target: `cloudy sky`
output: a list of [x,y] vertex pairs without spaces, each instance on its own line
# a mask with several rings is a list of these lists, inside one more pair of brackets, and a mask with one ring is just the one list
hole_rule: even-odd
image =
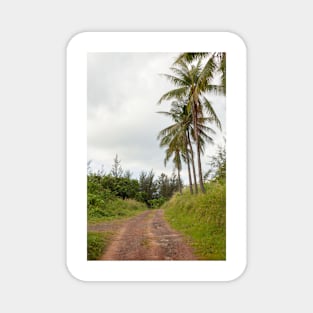
[[[164,168],[164,151],[160,148],[157,139],[158,132],[173,123],[170,119],[156,112],[169,110],[169,103],[156,104],[162,95],[174,87],[159,73],[170,73],[169,68],[179,53],[88,53],[88,148],[88,160],[92,160],[91,167],[97,170],[102,165],[105,172],[109,173],[111,169],[115,155],[118,154],[123,170],[129,170],[133,173],[133,177],[137,177],[142,170],[148,171],[153,169],[157,176],[162,173],[171,174],[174,168],[170,161]],[[225,127],[225,97],[207,96],[211,102]],[[204,172],[207,168],[208,157],[215,149],[209,145],[203,159]],[[187,171],[185,167],[182,172],[183,182],[188,183]],[[221,142],[221,134],[216,137],[217,142]]]

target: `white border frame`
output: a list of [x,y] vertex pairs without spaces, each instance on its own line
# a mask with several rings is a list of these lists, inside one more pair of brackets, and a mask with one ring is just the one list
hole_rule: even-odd
[[[85,32],[76,35],[71,39],[67,47],[67,266],[69,271],[75,278],[85,281],[229,281],[238,278],[245,270],[247,261],[246,216],[246,47],[242,39],[234,34],[226,32]],[[86,230],[87,220],[86,210],[87,196],[86,188],[87,140],[87,53],[92,52],[180,52],[222,51],[227,53],[227,96],[226,100],[227,158],[227,189],[226,240],[227,246],[226,261],[87,261],[87,234]]]

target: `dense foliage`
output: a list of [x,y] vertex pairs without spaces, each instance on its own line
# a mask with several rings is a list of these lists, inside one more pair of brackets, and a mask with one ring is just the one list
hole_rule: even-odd
[[139,207],[159,207],[178,190],[178,182],[177,178],[174,174],[170,177],[163,173],[156,180],[153,171],[148,172],[141,172],[139,180],[126,177],[115,177],[111,175],[91,174],[87,175],[88,201],[88,217],[110,217],[114,210],[114,215],[123,215],[124,206],[132,208],[132,205],[139,205]]
[[89,172],[87,179],[87,193],[88,221],[110,220],[119,217],[133,216],[138,211],[144,210],[148,207],[152,208],[160,206],[179,189],[178,180],[175,174],[170,177],[163,173],[156,179],[153,171],[148,172],[142,171],[139,176],[139,180],[131,178],[132,174],[128,171],[123,171],[120,162],[116,155],[110,174],[105,174],[100,172],[96,173]]

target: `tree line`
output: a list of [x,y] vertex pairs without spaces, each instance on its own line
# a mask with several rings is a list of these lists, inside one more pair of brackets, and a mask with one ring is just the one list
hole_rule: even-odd
[[97,173],[92,172],[90,168],[88,168],[87,184],[88,192],[92,200],[94,194],[101,193],[104,199],[109,200],[118,197],[124,200],[127,199],[134,199],[144,203],[149,207],[159,207],[176,192],[181,189],[182,182],[174,172],[170,177],[163,172],[158,178],[152,170],[148,171],[141,171],[138,179],[132,177],[132,173],[128,170],[123,170],[121,164],[121,160],[118,159],[118,155],[116,155],[110,173],[107,174],[102,171],[98,171]]
[[[212,93],[226,95],[226,54],[222,52],[216,52],[214,53],[184,53],[180,54],[171,67],[171,74],[163,74],[163,76],[173,84],[174,88],[163,95],[158,102],[159,105],[165,101],[171,101],[171,106],[170,111],[159,111],[158,113],[162,114],[171,118],[174,123],[160,131],[157,138],[160,142],[160,146],[165,148],[165,158],[164,160],[165,166],[171,158],[177,171],[178,182],[179,181],[183,161],[187,165],[190,193],[198,193],[198,186],[203,194],[205,193],[204,182],[205,177],[211,177],[207,172],[203,176],[201,156],[204,154],[206,144],[213,144],[215,135],[217,130],[222,130],[221,123],[212,105],[205,95]],[[225,170],[226,168],[226,153],[225,155]],[[182,192],[181,187],[179,183],[179,191]]]

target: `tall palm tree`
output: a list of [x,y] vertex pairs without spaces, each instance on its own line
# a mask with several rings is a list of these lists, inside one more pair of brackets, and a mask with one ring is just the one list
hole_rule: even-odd
[[187,98],[187,109],[191,113],[194,131],[194,137],[196,145],[197,154],[199,183],[201,191],[204,193],[205,191],[202,172],[201,161],[201,145],[199,137],[200,129],[198,126],[198,120],[204,117],[204,108],[209,116],[210,120],[214,122],[221,129],[221,124],[211,104],[204,95],[204,94],[212,89],[208,83],[209,72],[206,66],[202,68],[200,59],[196,64],[188,64],[185,60],[181,59],[174,66],[170,68],[175,75],[164,74],[165,77],[174,84],[177,88],[165,93],[160,99],[158,103],[168,100]]

